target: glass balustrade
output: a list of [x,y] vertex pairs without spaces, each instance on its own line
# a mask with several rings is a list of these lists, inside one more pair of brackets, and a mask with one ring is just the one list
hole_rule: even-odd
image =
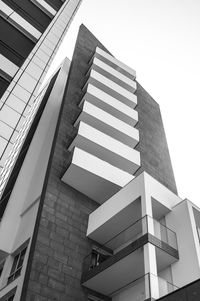
[[85,257],[83,267],[83,271],[85,272],[94,268],[98,266],[103,262],[112,256],[116,254],[129,245],[133,243],[146,234],[149,233],[158,239],[163,243],[167,245],[176,250],[177,250],[177,242],[176,233],[162,224],[158,221],[149,216],[144,216],[144,217],[136,221],[131,225],[125,229],[113,236],[113,237],[100,247],[94,246],[92,251],[89,255]]

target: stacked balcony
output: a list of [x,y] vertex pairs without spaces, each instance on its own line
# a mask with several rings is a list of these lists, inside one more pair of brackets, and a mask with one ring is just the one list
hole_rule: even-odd
[[[97,248],[94,243],[92,252],[84,259],[83,268],[82,283],[84,286],[101,294],[114,298],[115,295],[124,293],[122,292],[131,290],[134,295],[141,295],[141,298],[136,300],[143,301],[147,299],[142,297],[144,292],[148,291],[145,287],[145,278],[151,278],[150,275],[145,275],[144,264],[144,245],[150,242],[156,246],[156,253],[158,272],[166,268],[178,259],[177,242],[176,233],[149,216],[145,216],[115,235],[116,230],[111,226],[104,225],[105,229],[101,228],[97,234],[91,233],[87,236],[97,243],[99,244]],[[176,288],[175,286],[171,285],[165,280],[152,274],[152,278],[157,277],[159,280],[159,297],[169,293],[169,289],[171,290]],[[153,236],[149,234],[148,227],[153,222],[155,231]],[[144,288],[140,289],[142,285]],[[138,288],[138,283],[140,284]]]
[[[135,300],[139,301],[154,300],[159,298],[177,289],[176,285],[172,284],[172,279],[169,272],[170,266],[178,261],[179,257],[176,233],[166,223],[166,216],[179,199],[157,181],[146,174],[142,174],[133,180],[103,204],[90,214],[89,219],[87,233],[87,237],[91,242],[91,252],[85,258],[83,264],[82,285],[89,290],[116,301],[127,300]],[[146,214],[142,217],[142,212],[146,212],[147,208],[151,208],[151,215]]]
[[77,134],[68,149],[72,152],[72,161],[62,178],[63,181],[101,204],[103,203],[134,178],[134,174],[140,166],[140,154],[135,148],[139,141],[139,133],[135,126],[138,121],[138,115],[135,109],[137,102],[137,98],[135,94],[136,88],[135,75],[135,71],[125,65],[104,51],[97,47],[95,52],[88,64],[88,69],[83,89],[84,95],[79,105],[82,110],[74,125],[77,127]]

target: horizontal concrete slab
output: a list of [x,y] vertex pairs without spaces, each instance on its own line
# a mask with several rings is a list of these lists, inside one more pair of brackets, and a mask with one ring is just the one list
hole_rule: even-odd
[[[124,98],[119,99],[127,105],[134,109],[137,104],[137,98],[135,94],[129,91],[117,84],[111,80],[102,75],[94,70],[91,70],[89,79],[88,80],[86,84],[86,85],[90,83],[90,79],[92,78],[98,81],[109,88],[111,89],[109,90],[116,92]],[[114,93],[110,95],[114,97],[115,93]]]
[[66,171],[61,180],[89,197],[97,202],[101,204],[103,203],[122,188],[125,185],[132,180],[134,176],[117,168],[106,162],[76,147],[75,146],[73,153],[72,161],[69,167]]
[[96,106],[112,115],[117,118],[123,121],[132,126],[135,126],[138,121],[138,112],[132,108],[131,108],[119,100],[117,98],[113,97],[107,93],[91,84],[88,84],[87,89],[87,90],[80,103],[79,106],[82,107],[84,101],[86,100]]
[[135,78],[136,77],[136,73],[135,70],[134,70],[120,61],[115,58],[106,52],[101,49],[102,48],[97,47],[96,49],[96,53],[100,54],[101,55],[112,62],[118,66],[123,69]]
[[86,123],[100,131],[125,144],[132,148],[133,148],[138,144],[139,140],[139,133],[138,129],[135,128],[122,121],[110,114],[85,100],[83,104],[82,111],[81,113],[77,119],[74,125],[77,126],[77,124],[81,121],[85,122]]
[[77,135],[71,144],[68,150],[72,150],[74,146],[76,146],[81,149],[99,158],[100,159],[105,161],[112,165],[125,171],[129,173],[134,174],[137,169],[139,168],[140,164],[140,153],[134,149],[109,136],[85,123],[80,121]]

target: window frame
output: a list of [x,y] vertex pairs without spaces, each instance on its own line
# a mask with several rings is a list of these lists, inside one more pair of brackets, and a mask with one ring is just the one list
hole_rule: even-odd
[[[1,297],[0,301],[13,301],[14,299],[16,291],[17,287],[18,286],[15,287],[5,295],[2,297]],[[9,299],[12,298],[13,298],[13,299]]]
[[22,270],[25,257],[27,250],[28,245],[26,244],[24,245],[23,243],[23,247],[22,245],[17,251],[16,250],[12,256],[13,258],[12,265],[9,276],[8,275],[7,285],[14,281],[17,278],[21,275],[21,270]]

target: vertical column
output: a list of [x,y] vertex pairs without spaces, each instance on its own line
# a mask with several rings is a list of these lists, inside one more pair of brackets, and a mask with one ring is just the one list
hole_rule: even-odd
[[[148,295],[150,289],[150,294],[151,298],[158,299],[159,297],[159,286],[157,274],[157,268],[156,253],[155,246],[150,243],[147,243],[144,247],[144,269],[145,275],[149,273],[149,278],[145,276],[145,285],[146,295]],[[144,183],[144,189],[143,193],[141,197],[141,202],[142,216],[146,216],[146,224],[145,226],[149,234],[155,235],[154,234],[154,225],[153,220],[152,218],[148,218],[148,216],[152,217],[152,205],[151,196],[147,193],[145,185],[145,182]],[[145,180],[145,176],[144,178],[144,182]]]

